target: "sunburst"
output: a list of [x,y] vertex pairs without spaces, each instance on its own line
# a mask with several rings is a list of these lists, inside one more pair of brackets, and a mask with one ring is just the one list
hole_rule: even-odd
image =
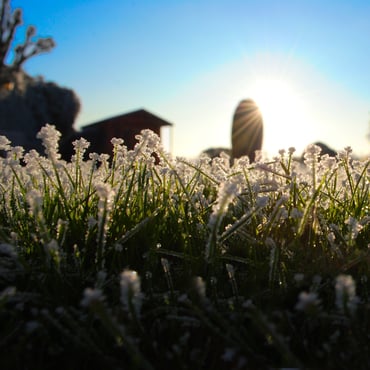
[[301,93],[285,80],[272,78],[264,79],[258,79],[252,90],[253,98],[262,113],[264,125],[264,149],[270,152],[279,149],[285,149],[290,146],[303,147],[307,144],[307,134],[310,129],[310,124],[307,113],[307,103]]

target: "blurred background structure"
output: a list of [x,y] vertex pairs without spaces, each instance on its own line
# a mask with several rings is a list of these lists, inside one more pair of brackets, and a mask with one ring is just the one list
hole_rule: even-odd
[[111,139],[115,137],[124,139],[124,144],[128,149],[132,149],[137,141],[135,137],[144,129],[149,129],[161,137],[161,127],[171,127],[173,124],[143,109],[140,109],[135,111],[105,119],[82,127],[81,130],[66,138],[65,142],[63,143],[62,150],[63,157],[68,161],[72,154],[72,141],[81,137],[85,138],[91,144],[87,152],[91,152],[111,154],[113,147]]
[[261,112],[255,102],[251,99],[247,99],[241,101],[238,105],[233,116],[232,131],[232,135],[231,139],[232,143],[232,160],[244,156],[248,156],[251,163],[255,160],[256,151],[260,151],[262,148],[263,132],[263,121]]

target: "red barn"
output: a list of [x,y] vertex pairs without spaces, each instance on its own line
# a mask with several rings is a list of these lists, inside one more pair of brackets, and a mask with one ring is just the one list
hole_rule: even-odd
[[109,118],[88,125],[83,127],[79,135],[81,137],[83,137],[91,143],[89,151],[94,152],[111,154],[112,148],[111,139],[115,137],[124,139],[124,143],[129,149],[133,148],[136,142],[135,136],[140,133],[142,129],[149,129],[156,133],[159,136],[161,136],[161,126],[172,126],[172,124],[143,109],[135,111]]

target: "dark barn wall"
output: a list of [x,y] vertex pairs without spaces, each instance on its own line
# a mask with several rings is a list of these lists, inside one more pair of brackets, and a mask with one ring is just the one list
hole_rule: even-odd
[[68,161],[73,153],[72,142],[78,138],[83,137],[91,143],[87,153],[93,152],[111,154],[113,147],[110,140],[115,137],[124,139],[124,144],[129,149],[133,149],[137,141],[135,137],[140,134],[143,129],[150,129],[160,137],[160,130],[162,126],[172,126],[172,124],[144,110],[139,110],[119,116],[106,119],[83,127],[81,131],[71,137],[63,144],[62,151],[62,157]]

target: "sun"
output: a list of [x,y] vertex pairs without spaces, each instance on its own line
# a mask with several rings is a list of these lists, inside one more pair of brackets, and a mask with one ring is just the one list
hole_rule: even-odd
[[310,123],[308,119],[308,109],[307,102],[304,98],[303,94],[289,82],[278,78],[259,78],[251,91],[251,97],[257,104],[262,114],[264,125],[264,142],[263,146],[264,150],[271,154],[277,154],[279,149],[287,149],[294,146],[297,150],[302,150],[307,144],[307,139],[310,129]]
[[292,88],[289,84],[281,80],[275,79],[267,79],[257,82],[255,93],[255,100],[264,114],[266,118],[290,118],[299,112],[302,107],[302,103],[299,98],[297,93]]

